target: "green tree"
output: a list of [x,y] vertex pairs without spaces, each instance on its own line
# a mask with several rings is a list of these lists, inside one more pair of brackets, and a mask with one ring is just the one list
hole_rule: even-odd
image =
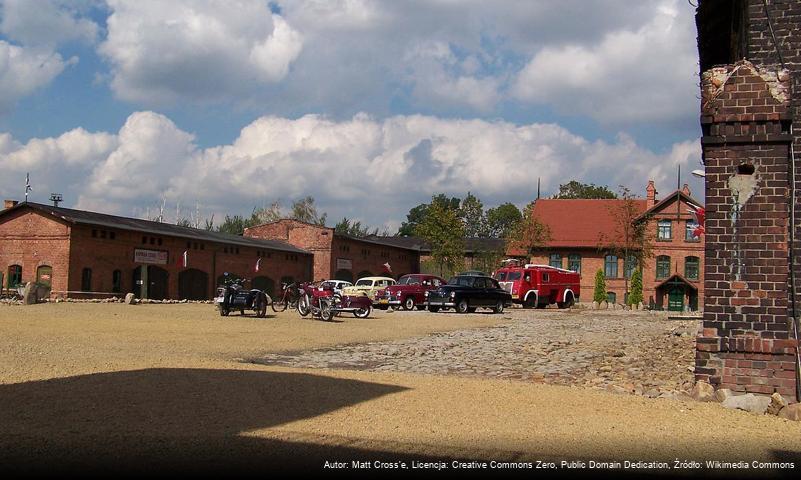
[[574,180],[559,186],[559,192],[552,197],[556,199],[614,199],[618,196],[606,186],[597,186],[594,184],[585,184]]
[[455,197],[448,197],[444,194],[439,194],[432,197],[431,204],[420,204],[412,208],[407,215],[407,221],[403,222],[397,233],[398,236],[410,236],[415,235],[415,230],[418,225],[423,222],[427,215],[428,209],[430,205],[435,203],[446,209],[458,210],[460,205],[460,200]]
[[513,204],[508,202],[497,206],[499,207],[489,209],[486,214],[487,224],[487,235],[494,238],[507,238],[514,230],[522,220],[523,216],[519,209]]
[[593,297],[593,301],[600,303],[607,300],[606,286],[605,281],[604,271],[599,268],[595,275],[595,283]]
[[246,221],[243,216],[239,215],[230,216],[226,214],[224,222],[217,227],[217,231],[221,233],[225,233],[233,235],[243,235],[244,231],[246,227]]
[[506,244],[511,248],[524,251],[529,253],[534,250],[543,249],[551,238],[550,228],[539,220],[534,213],[534,204],[533,202],[526,207],[522,220],[511,230],[506,239]]
[[315,205],[315,200],[312,196],[308,196],[293,202],[291,209],[291,218],[300,221],[312,224],[324,226],[326,222],[327,217],[326,213],[319,214]]
[[268,207],[254,207],[248,222],[248,227],[264,224],[270,222],[279,220],[284,217],[280,201],[275,201]]
[[627,303],[629,305],[637,305],[643,302],[642,269],[638,269],[632,274],[631,285],[631,291],[627,298],[628,298]]
[[431,252],[432,260],[438,266],[440,277],[447,272],[451,273],[461,268],[463,264],[464,248],[464,227],[457,210],[442,202],[438,202],[432,197],[432,202],[427,209],[427,213],[422,222],[415,227],[414,234],[422,238],[430,244],[432,248]]
[[371,228],[366,225],[362,225],[361,221],[354,221],[345,217],[335,225],[335,233],[348,236],[362,238],[374,235],[387,234],[389,233],[385,230],[379,234],[379,227]]
[[460,215],[463,221],[465,228],[465,237],[486,237],[488,232],[487,219],[483,209],[483,204],[479,198],[468,192],[467,196],[462,200],[459,209]]
[[207,231],[213,231],[214,229],[214,214],[212,214],[212,216],[204,221],[205,225],[204,224],[204,229]]

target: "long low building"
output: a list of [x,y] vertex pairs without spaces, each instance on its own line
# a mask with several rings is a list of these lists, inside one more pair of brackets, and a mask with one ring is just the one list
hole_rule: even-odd
[[[262,289],[274,296],[281,282],[312,280],[313,256],[310,252],[284,242],[231,235],[176,225],[32,203],[6,202],[0,216],[0,285],[7,289],[31,281],[48,284],[54,297],[99,298],[124,295],[129,292],[152,299],[207,299],[212,297],[216,287],[226,272],[249,279],[253,287]],[[147,279],[147,288],[142,292],[143,276]]]

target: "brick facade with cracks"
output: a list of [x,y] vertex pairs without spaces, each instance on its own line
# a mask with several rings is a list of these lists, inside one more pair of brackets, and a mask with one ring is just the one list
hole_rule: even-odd
[[[759,0],[700,0],[696,18],[701,69],[701,116],[703,157],[706,169],[706,254],[705,281],[706,293],[703,328],[697,339],[695,377],[716,386],[736,391],[769,394],[776,392],[797,400],[797,342],[794,336],[790,260],[790,229],[795,228],[797,255],[800,221],[791,226],[791,205],[799,205],[801,177],[797,167],[792,178],[791,145],[797,152],[801,145],[801,136],[792,133],[792,125],[801,125],[799,102],[801,67],[801,42],[796,34],[801,27],[801,1],[774,0],[766,4]],[[797,257],[793,266],[797,280],[801,278],[801,267]],[[782,67],[774,35],[786,70]],[[794,181],[796,196],[792,197]]]

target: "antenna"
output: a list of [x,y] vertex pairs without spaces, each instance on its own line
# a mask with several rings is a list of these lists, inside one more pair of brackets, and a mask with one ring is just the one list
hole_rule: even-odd
[[59,206],[59,202],[63,201],[63,197],[62,194],[58,193],[51,193],[49,200],[53,202],[53,207],[57,207]]

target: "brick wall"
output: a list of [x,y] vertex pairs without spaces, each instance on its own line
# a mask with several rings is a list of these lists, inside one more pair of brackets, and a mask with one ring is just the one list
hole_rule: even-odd
[[788,224],[790,116],[789,75],[743,62],[711,69],[702,75],[702,142],[706,174],[706,255],[705,278],[706,297],[703,330],[697,339],[696,378],[732,390],[768,394],[778,391],[786,396],[795,397],[795,343],[790,337],[788,318]]
[[9,214],[0,224],[0,268],[3,289],[7,284],[9,265],[22,265],[22,282],[36,281],[37,269],[42,266],[52,266],[52,289],[63,291],[67,289],[70,245],[69,243],[70,227],[67,223],[52,220],[29,210],[20,209]]

